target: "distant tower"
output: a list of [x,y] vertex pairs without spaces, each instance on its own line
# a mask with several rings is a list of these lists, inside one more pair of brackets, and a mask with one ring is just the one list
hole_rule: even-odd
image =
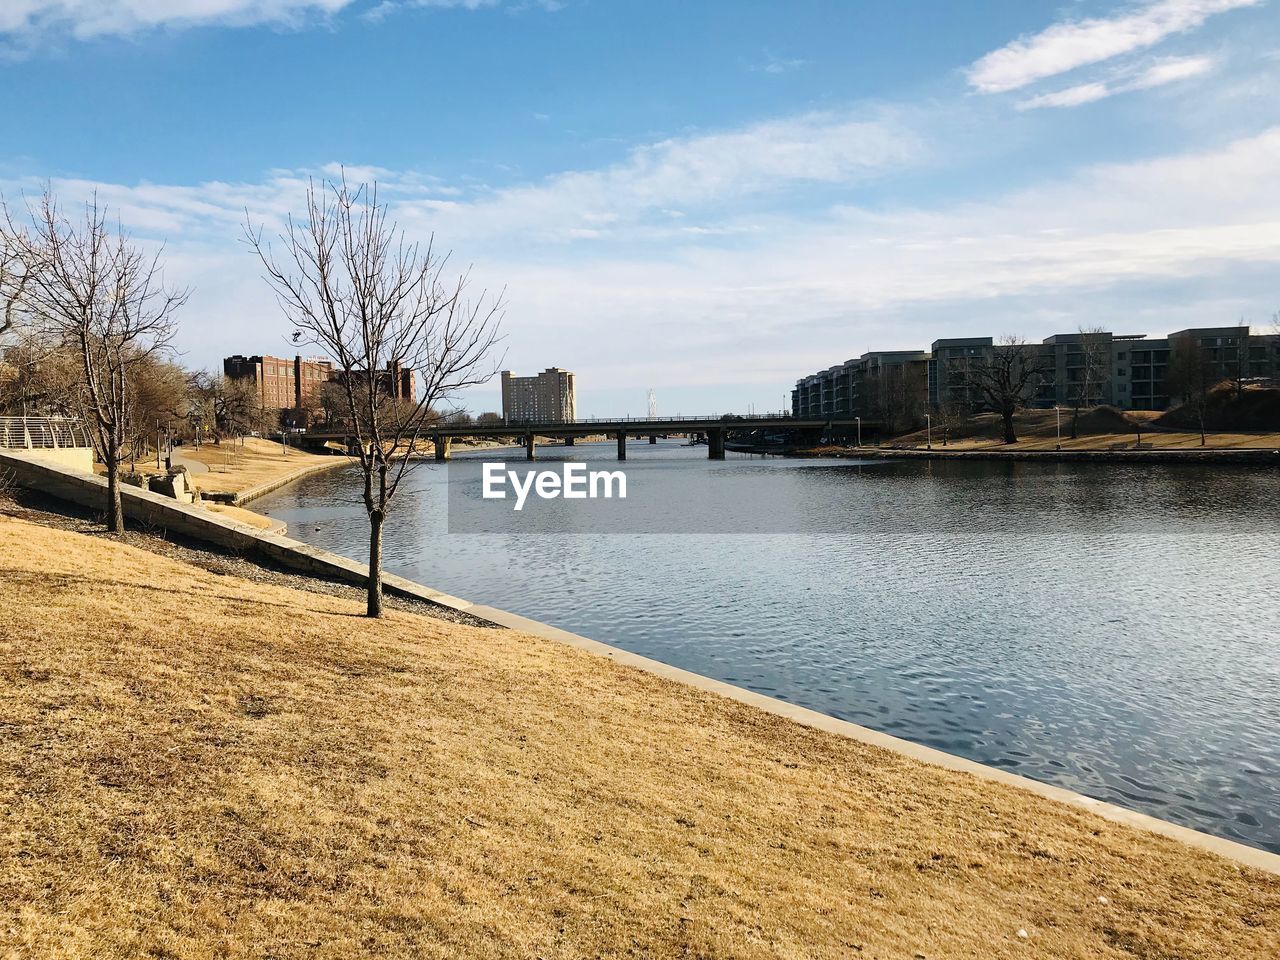
[[649,389],[647,394],[648,410],[648,415],[650,419],[657,419],[657,404],[656,395],[653,389]]

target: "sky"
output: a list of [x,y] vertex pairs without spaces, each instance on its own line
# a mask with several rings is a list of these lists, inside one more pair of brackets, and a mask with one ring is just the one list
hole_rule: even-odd
[[[1280,0],[972,0],[70,0],[5,0],[0,6],[0,74],[8,123],[0,145],[0,190],[11,207],[50,183],[65,206],[96,193],[142,245],[163,245],[168,281],[192,288],[177,343],[186,366],[217,368],[226,354],[292,354],[291,331],[242,236],[246,216],[271,231],[303,204],[308,177],[375,181],[400,225],[471,269],[472,291],[505,291],[503,366],[525,375],[555,365],[575,371],[580,416],[644,415],[650,388],[663,415],[779,410],[797,378],[875,349],[925,349],[937,337],[1016,334],[1033,339],[1097,324],[1123,334],[1245,322],[1271,329],[1280,296]],[[499,408],[497,382],[460,398],[474,412]]]

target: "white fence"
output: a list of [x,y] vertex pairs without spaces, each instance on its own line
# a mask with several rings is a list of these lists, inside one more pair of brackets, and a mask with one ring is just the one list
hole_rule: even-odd
[[92,447],[92,443],[88,433],[81,421],[67,418],[47,417],[0,417],[0,449],[54,450],[61,449],[80,449]]

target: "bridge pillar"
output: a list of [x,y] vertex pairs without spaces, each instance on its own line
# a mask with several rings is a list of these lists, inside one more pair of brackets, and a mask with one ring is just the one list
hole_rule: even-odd
[[620,461],[626,461],[626,431],[617,433],[616,437],[617,445],[617,459]]
[[526,456],[526,460],[532,461],[536,459],[536,451],[534,435],[531,433],[527,433],[524,438]]
[[708,439],[709,459],[716,460],[725,460],[725,437],[723,428],[711,428],[708,432]]
[[564,440],[564,445],[571,447],[575,445],[575,437],[571,436],[567,436]]
[[450,439],[446,437],[434,437],[434,444],[435,460],[440,462],[447,461],[450,457]]
[[652,434],[648,437],[649,441],[649,444],[654,445],[657,443],[657,436]]

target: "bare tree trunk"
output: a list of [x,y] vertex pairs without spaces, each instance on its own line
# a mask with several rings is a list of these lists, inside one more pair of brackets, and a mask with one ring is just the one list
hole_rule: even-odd
[[1014,410],[1003,410],[1002,415],[1004,430],[1004,444],[1011,444],[1016,443],[1017,439],[1014,427]]
[[1078,439],[1078,424],[1080,413],[1080,402],[1078,398],[1073,410],[1073,414],[1071,423],[1070,438],[1072,440]]
[[124,534],[124,521],[121,498],[119,474],[119,443],[113,438],[108,452],[106,467],[107,472],[108,494],[106,525],[108,530],[117,534]]
[[370,531],[369,565],[367,583],[367,616],[373,618],[381,617],[383,610],[382,583],[382,539],[384,516],[382,512],[375,510],[369,514]]

